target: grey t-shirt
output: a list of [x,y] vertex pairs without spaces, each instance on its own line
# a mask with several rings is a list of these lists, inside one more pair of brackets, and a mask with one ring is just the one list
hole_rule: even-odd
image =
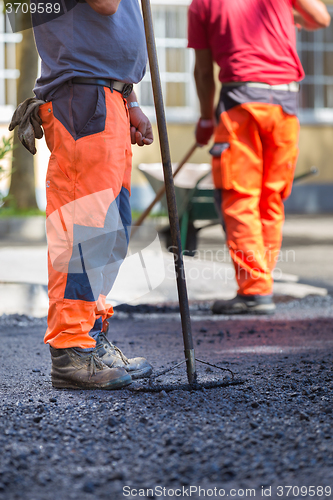
[[[34,92],[39,99],[49,100],[52,96],[52,91],[67,80],[77,76],[84,77],[107,78],[129,83],[137,83],[144,77],[147,60],[146,46],[143,22],[139,6],[138,0],[121,0],[117,12],[111,16],[103,16],[97,13],[86,3],[78,3],[74,0],[52,0],[52,4],[58,8],[60,3],[62,15],[56,16],[45,13],[41,14],[32,14],[35,38],[38,51],[42,60],[41,75],[37,80]],[[34,0],[37,5],[39,0]]]

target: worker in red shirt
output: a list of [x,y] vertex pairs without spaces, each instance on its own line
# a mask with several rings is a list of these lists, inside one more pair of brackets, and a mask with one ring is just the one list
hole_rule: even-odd
[[[228,247],[234,264],[238,288],[237,296],[231,300],[217,300],[212,307],[215,314],[247,313],[269,314],[274,312],[272,272],[275,266],[281,245],[284,216],[283,199],[290,195],[298,152],[299,123],[297,117],[299,81],[305,76],[296,51],[295,25],[312,31],[330,25],[330,16],[324,4],[319,0],[193,0],[189,8],[188,47],[195,49],[195,78],[201,113],[196,129],[196,142],[202,145],[207,144],[214,132],[214,145],[211,150],[213,176],[218,203],[224,222]],[[217,125],[214,117],[214,100],[215,90],[213,62],[217,63],[220,69],[219,78],[222,88],[216,113]]]

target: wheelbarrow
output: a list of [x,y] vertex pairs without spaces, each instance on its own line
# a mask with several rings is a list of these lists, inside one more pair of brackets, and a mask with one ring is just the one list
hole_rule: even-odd
[[[211,171],[211,165],[207,163],[197,164],[185,163],[182,169],[174,180],[177,206],[180,220],[181,243],[185,255],[193,256],[197,247],[197,235],[199,230],[214,225],[222,223],[215,207],[214,194],[214,186]],[[140,164],[138,168],[145,176],[157,194],[164,183],[162,167],[160,163],[153,163],[151,164]],[[310,176],[316,175],[318,171],[317,167],[312,167],[309,171],[299,175],[294,180],[294,184]],[[166,247],[171,248],[172,246],[169,227],[165,227],[162,231],[166,239]],[[165,194],[160,200],[163,208],[168,209]],[[205,221],[206,223],[197,228],[194,224],[195,221]],[[173,165],[173,172],[177,166]]]
[[[174,181],[177,206],[180,221],[181,243],[185,255],[193,256],[197,247],[197,232],[203,228],[220,223],[214,202],[214,187],[211,172],[211,165],[207,163],[199,164],[186,163],[178,174]],[[138,168],[145,176],[157,194],[163,184],[163,174],[160,162],[151,164],[140,164]],[[170,235],[169,226],[162,230],[166,238],[166,245],[168,249],[172,246]],[[194,221],[205,221],[207,222],[199,228],[195,228]],[[162,208],[167,208],[165,194],[161,199]],[[173,164],[173,170],[177,167]]]

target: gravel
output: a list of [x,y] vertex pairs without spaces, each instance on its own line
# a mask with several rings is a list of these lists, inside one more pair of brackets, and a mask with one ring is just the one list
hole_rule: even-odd
[[[244,498],[246,489],[255,489],[256,497],[291,498],[297,491],[278,490],[278,486],[304,486],[302,498],[332,498],[316,488],[314,497],[308,487],[333,487],[333,449],[332,426],[333,406],[332,297],[297,300],[298,307],[279,303],[277,315],[270,318],[237,317],[213,318],[205,305],[194,304],[193,334],[197,357],[233,371],[238,384],[214,389],[180,390],[187,380],[184,365],[156,379],[162,389],[155,393],[139,391],[148,389],[147,383],[138,381],[122,391],[61,391],[52,388],[50,378],[50,356],[43,342],[45,319],[14,315],[0,317],[0,336],[2,342],[0,448],[0,500],[18,499],[41,500],[75,499],[172,498],[171,492],[183,487],[178,496],[186,499],[192,485],[192,498],[203,498],[193,488],[218,489],[209,497],[220,498],[216,492],[224,488],[226,497],[235,488],[234,498]],[[171,314],[154,311],[119,311],[112,320],[110,337],[128,356],[145,355],[159,372],[184,359],[180,322],[171,306]],[[223,379],[227,385],[231,376],[198,362],[197,366],[200,382]],[[157,486],[166,487],[165,495],[160,495]],[[288,312],[298,309],[294,319]],[[309,319],[309,300],[312,305],[312,315]]]

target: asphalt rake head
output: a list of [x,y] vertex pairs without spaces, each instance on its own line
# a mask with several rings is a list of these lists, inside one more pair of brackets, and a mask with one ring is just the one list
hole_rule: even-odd
[[246,381],[235,377],[235,374],[229,368],[223,368],[196,358],[197,362],[231,373],[231,377],[226,377],[222,379],[214,380],[206,380],[201,382],[196,379],[194,383],[164,383],[166,384],[161,383],[155,384],[154,381],[160,377],[172,371],[186,363],[186,359],[169,368],[153,374],[146,380],[146,384],[144,385],[144,381],[140,381],[141,383],[127,388],[127,390],[138,393],[155,393],[163,391],[168,392],[177,390],[192,391],[215,388],[232,386],[233,385],[241,385]]

